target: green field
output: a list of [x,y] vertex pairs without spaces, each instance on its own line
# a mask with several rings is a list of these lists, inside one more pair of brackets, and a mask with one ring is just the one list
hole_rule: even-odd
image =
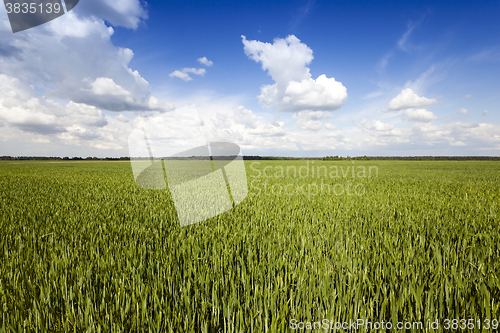
[[[130,165],[126,162],[78,162],[54,163],[28,162],[0,162],[0,332],[240,332],[289,331],[292,318],[302,322],[328,320],[344,322],[361,318],[384,322],[471,319],[484,323],[500,317],[500,162],[314,161],[286,161],[246,162],[250,195],[233,209],[207,221],[181,228],[168,190],[145,190],[135,185]],[[308,177],[292,174],[301,167],[310,171]],[[323,165],[328,173],[310,174]]]

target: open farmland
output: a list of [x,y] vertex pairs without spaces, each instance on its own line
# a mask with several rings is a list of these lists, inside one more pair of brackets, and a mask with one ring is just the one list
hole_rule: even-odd
[[143,190],[134,183],[130,163],[97,162],[42,163],[38,162],[0,162],[0,332],[84,332],[128,332],[133,331],[170,332],[289,331],[292,318],[304,322],[326,319],[343,322],[360,318],[387,322],[456,319],[492,320],[500,317],[500,162],[314,161],[245,161],[250,191],[247,198],[233,209],[207,221],[181,228],[168,190]]

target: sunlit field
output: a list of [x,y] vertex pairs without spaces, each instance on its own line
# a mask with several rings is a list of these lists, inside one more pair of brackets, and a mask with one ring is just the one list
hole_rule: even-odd
[[484,322],[500,318],[500,162],[434,161],[368,161],[245,161],[249,190],[247,198],[233,209],[206,221],[181,228],[168,190],[146,190],[136,186],[129,162],[0,162],[0,332],[255,332],[291,330],[291,322],[346,321],[359,319],[392,322],[468,319]]

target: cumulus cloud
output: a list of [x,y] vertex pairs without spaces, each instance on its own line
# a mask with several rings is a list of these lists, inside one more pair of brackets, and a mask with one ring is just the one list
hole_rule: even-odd
[[131,120],[122,114],[117,115],[119,116],[115,116],[115,120],[116,119],[124,123],[126,123],[131,122],[129,121]]
[[165,112],[173,109],[173,105],[159,102],[154,96],[137,96],[116,83],[112,78],[99,77],[94,80],[84,79],[83,82],[87,82],[87,88],[81,88],[81,93],[79,97],[74,100],[99,107],[111,111],[127,111],[131,110],[140,111],[160,111]]
[[354,128],[345,127],[339,128],[328,123],[324,127],[329,130],[325,132],[318,132],[312,136],[310,131],[303,134],[299,132],[287,134],[292,140],[300,141],[300,148],[304,150],[329,150],[334,149],[347,151],[351,150],[355,154],[360,151],[373,150],[377,145],[405,151],[419,147],[428,151],[442,152],[443,150],[449,153],[453,147],[458,147],[457,154],[463,153],[465,148],[475,151],[479,150],[490,151],[500,151],[500,125],[484,123],[465,123],[459,122],[436,125],[431,123],[417,122],[410,127],[398,127],[394,124],[383,122],[379,120],[370,120],[364,119]]
[[299,121],[297,121],[297,127],[302,130],[311,131],[317,131],[322,129],[323,127],[323,125],[321,121],[315,120],[310,120],[312,119],[307,120],[303,119],[299,119]]
[[30,87],[16,79],[8,76],[4,74],[0,74],[0,118],[9,125],[20,128],[22,130],[37,133],[57,133],[65,130],[58,124],[56,114],[62,113],[61,109],[54,101],[36,98],[33,94]]
[[485,110],[482,112],[482,116],[484,116],[488,115],[488,110]]
[[82,129],[89,127],[102,127],[107,125],[107,121],[102,110],[95,107],[70,101],[65,107],[61,107],[59,104],[36,93],[32,87],[15,78],[10,77],[4,74],[0,74],[0,118],[10,126],[18,128],[25,132],[30,132],[40,134],[55,134],[70,131],[76,126]]
[[213,62],[209,60],[205,57],[201,57],[203,58],[198,58],[197,61],[202,64],[208,67],[212,66],[213,64]]
[[[50,148],[44,147],[45,152],[54,149],[50,154],[59,155],[63,151],[71,153],[78,148],[78,156],[87,154],[91,151],[99,155],[98,151],[105,151],[109,152],[120,151],[118,156],[125,156],[128,135],[132,129],[143,117],[139,115],[131,120],[122,114],[113,117],[107,115],[100,109],[94,106],[71,101],[64,105],[59,104],[36,91],[34,87],[16,78],[11,77],[0,73],[0,123],[4,125],[0,134],[0,141],[16,143],[16,148],[11,154],[17,155],[21,153],[17,144],[31,142],[35,144],[45,144],[50,143]],[[34,154],[33,148],[26,154]]]
[[169,74],[170,77],[177,77],[187,82],[192,80],[188,73],[194,73],[192,74],[203,76],[206,72],[207,71],[203,68],[195,69],[197,68],[184,68],[181,70],[177,70]]
[[209,141],[223,141],[234,142],[244,149],[248,149],[252,150],[259,149],[278,149],[297,150],[296,144],[291,141],[285,128],[285,123],[276,119],[269,122],[264,121],[250,110],[240,106],[235,107],[224,103],[211,103],[211,105],[198,109],[203,115],[204,132],[205,132]]
[[395,130],[395,126],[393,124],[385,123],[382,122],[378,120],[373,120],[369,121],[364,118],[363,119],[360,123],[360,127],[364,128],[365,129],[372,130],[380,132],[384,132],[388,134],[393,132]]
[[[363,133],[356,133],[352,131],[343,131],[344,135],[344,140],[335,142],[339,146],[348,147],[350,146],[367,148],[373,146],[388,146],[404,148],[405,147],[414,149],[415,146],[426,147],[440,147],[448,151],[450,147],[466,147],[474,149],[487,150],[500,150],[500,125],[485,123],[467,123],[457,122],[445,124],[435,125],[429,122],[416,122],[409,128],[398,128],[392,124],[384,123],[378,120],[368,120],[364,119],[357,125]],[[346,141],[351,136],[355,136],[357,145],[353,145]],[[329,140],[325,138],[325,143],[318,143],[318,146],[327,144]],[[464,150],[459,150],[458,154]]]
[[216,114],[216,119],[212,119],[213,124],[217,127],[222,124],[222,128],[227,127],[228,124],[233,124],[242,125],[246,130],[244,132],[253,136],[272,137],[281,136],[285,135],[285,124],[281,121],[273,121],[270,123],[265,123],[259,120],[257,116],[250,110],[246,109],[242,106],[240,106],[233,109],[233,117],[230,117],[227,112],[226,114],[220,112]]
[[432,112],[425,109],[408,109],[404,112],[405,114],[407,119],[411,121],[424,122],[430,122],[439,118]]
[[257,116],[250,110],[246,109],[242,106],[239,106],[234,109],[234,121],[239,124],[243,124],[245,127],[253,129],[257,128],[259,126],[259,122],[257,120]]
[[[0,72],[34,86],[48,97],[54,97],[113,111],[166,111],[174,109],[173,105],[159,102],[151,95],[149,83],[136,71],[129,68],[129,63],[134,55],[131,49],[116,47],[110,41],[115,29],[106,25],[103,19],[106,15],[98,15],[98,11],[89,14],[85,10],[77,11],[80,6],[84,6],[83,2],[74,9],[57,19],[29,30],[14,34],[10,33],[0,34],[0,45],[8,45],[8,52],[0,53]],[[114,9],[113,20],[119,25],[132,28],[145,17],[134,9],[136,5],[142,6],[138,0],[124,0],[115,2],[103,1],[103,5]],[[5,12],[0,12],[0,25],[4,31],[9,24]],[[122,14],[122,21],[117,19]]]
[[445,143],[451,146],[462,146],[477,147],[482,150],[489,149],[500,149],[500,135],[498,135],[500,126],[486,123],[468,123],[456,122],[451,124],[435,125],[428,123],[416,123],[412,128],[411,136],[414,141],[430,145]]
[[91,89],[92,92],[97,95],[128,96],[132,94],[120,86],[115,83],[113,79],[109,78],[99,77],[94,81],[90,83]]
[[286,134],[285,127],[285,123],[281,121],[273,121],[273,122],[266,124],[262,124],[256,128],[254,129],[249,130],[249,133],[255,136],[264,137],[280,137],[285,135]]
[[287,110],[296,111],[307,109],[314,110],[335,110],[341,107],[347,97],[347,90],[341,83],[332,78],[327,78],[325,74],[321,75],[315,80],[311,78],[303,80],[299,82],[295,81],[291,81],[285,91],[285,96],[282,100],[282,104]]
[[400,94],[391,100],[389,104],[389,110],[398,111],[403,109],[416,108],[436,104],[439,102],[435,99],[430,99],[422,96],[418,96],[411,88],[407,88],[402,90]]
[[148,18],[148,14],[145,8],[141,2],[137,0],[88,0],[84,1],[80,1],[73,11],[74,11],[85,16],[93,16],[101,18],[107,21],[114,26],[122,26],[128,28],[136,29],[140,23]]
[[72,101],[67,104],[64,115],[68,118],[68,121],[85,125],[85,126],[102,127],[107,125],[107,121],[102,110],[95,107],[84,104],[73,103]]
[[262,69],[268,71],[270,76],[278,83],[287,83],[291,81],[299,81],[310,78],[310,69],[306,66],[313,60],[313,51],[305,44],[300,42],[297,37],[291,35],[284,39],[280,38],[275,39],[273,44],[260,42],[255,40],[247,40],[245,36],[242,36],[245,54],[251,59],[262,64]]
[[234,142],[245,148],[245,153],[249,150],[256,150],[260,155],[265,150],[283,151],[290,150],[315,151],[337,149],[347,151],[364,151],[378,147],[390,147],[390,149],[415,149],[415,147],[430,147],[422,149],[443,149],[448,151],[454,147],[461,149],[457,153],[463,152],[462,148],[473,149],[500,150],[500,125],[484,123],[470,123],[456,122],[436,125],[425,121],[429,118],[427,113],[422,112],[425,116],[419,115],[420,111],[415,112],[419,116],[410,127],[402,127],[395,123],[374,119],[363,119],[354,127],[333,125],[329,123],[315,124],[330,118],[331,112],[319,112],[309,111],[297,112],[291,117],[297,121],[296,131],[286,128],[283,122],[276,120],[265,122],[253,112],[241,106],[234,108],[232,115],[229,106],[222,106],[216,105],[213,114],[205,118],[205,125],[213,140],[229,141]]
[[242,36],[245,54],[254,61],[262,64],[262,69],[268,72],[276,84],[262,86],[259,100],[264,107],[276,107],[281,111],[299,112],[304,110],[323,111],[331,111],[341,108],[347,98],[347,89],[338,81],[323,74],[316,79],[312,78],[308,66],[313,59],[312,50],[292,34],[286,38],[276,38],[273,44],[252,40],[247,40],[245,36]]
[[312,111],[306,110],[308,111],[300,111],[292,116],[297,119],[296,125],[300,129],[308,131],[317,131],[325,127],[330,128],[329,126],[334,126],[330,124],[323,124],[322,119],[332,118],[332,113],[325,111]]
[[457,110],[457,112],[458,114],[467,115],[467,111],[468,113],[467,109],[463,108],[461,108]]
[[322,111],[313,111],[305,110],[307,111],[302,111],[295,114],[294,115],[293,117],[298,118],[302,118],[315,120],[331,118],[334,116],[330,113],[332,112]]

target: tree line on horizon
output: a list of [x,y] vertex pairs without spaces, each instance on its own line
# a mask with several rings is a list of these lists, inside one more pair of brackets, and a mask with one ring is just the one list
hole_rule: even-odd
[[[243,160],[311,160],[334,161],[357,160],[390,160],[413,161],[500,161],[500,156],[359,156],[355,157],[345,156],[303,157],[262,156],[254,155],[252,156],[243,156]],[[0,160],[7,161],[25,161],[29,160],[42,161],[129,161],[131,157],[106,157],[102,158],[96,157],[56,157],[34,156],[0,156]],[[173,157],[163,158],[161,159],[174,160],[189,160],[212,159],[212,157],[206,156],[192,156],[190,157]],[[220,156],[215,159],[222,160],[229,160],[234,159],[234,156]],[[140,159],[146,160],[150,157],[145,157]]]

